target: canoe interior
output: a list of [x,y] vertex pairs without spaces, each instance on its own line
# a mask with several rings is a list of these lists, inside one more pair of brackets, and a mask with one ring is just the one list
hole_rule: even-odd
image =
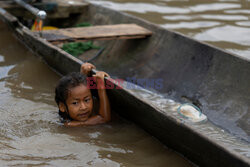
[[[80,12],[71,13],[68,17],[46,19],[45,25],[55,26],[59,28],[67,28],[72,27],[78,23],[87,22],[93,25],[108,25],[134,23],[148,29],[154,33],[151,37],[144,39],[123,40],[119,39],[94,41],[94,44],[105,48],[102,54],[91,61],[99,70],[103,70],[107,72],[114,78],[119,78],[127,80],[131,78],[163,79],[163,86],[160,90],[152,89],[151,90],[182,103],[187,102],[192,102],[200,107],[207,116],[210,121],[245,141],[250,142],[250,114],[249,110],[250,104],[250,62],[239,57],[231,54],[219,49],[186,37],[180,34],[166,30],[155,25],[126,14],[111,10],[97,5],[89,4]],[[112,106],[122,115],[134,121],[166,144],[172,147],[186,156],[196,163],[202,166],[249,166],[249,159],[236,157],[232,158],[232,152],[225,152],[212,140],[213,147],[211,147],[211,141],[199,133],[194,135],[192,131],[184,125],[180,125],[170,118],[165,117],[152,106],[141,101],[132,96],[128,96],[123,89],[113,90],[109,90]],[[47,49],[48,45],[46,42],[32,41],[36,38],[31,36],[32,33],[26,30],[27,37],[26,42],[30,44],[30,47],[36,49],[38,54],[44,55],[51,66],[63,74],[78,70],[81,62],[76,59],[72,61],[68,58],[63,59],[59,56],[63,53],[54,46],[61,46],[61,44],[49,45],[51,49]],[[96,55],[97,51],[90,51],[85,54],[81,55],[80,59],[85,61],[91,59]],[[31,18],[19,15],[23,24],[30,28]],[[204,158],[209,156],[215,153],[221,156],[212,156],[210,161]],[[175,133],[164,133],[172,130],[170,129],[175,129]],[[150,122],[147,120],[155,120]],[[185,140],[181,139],[185,136]]]

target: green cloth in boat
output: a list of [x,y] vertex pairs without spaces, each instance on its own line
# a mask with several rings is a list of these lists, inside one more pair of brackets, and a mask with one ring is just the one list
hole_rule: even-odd
[[87,22],[83,22],[83,23],[76,24],[75,27],[88,27],[93,25]]
[[62,49],[68,53],[76,57],[77,57],[82,54],[86,51],[87,51],[91,49],[100,49],[100,47],[94,45],[92,41],[88,41],[90,42],[74,42],[63,44],[63,45]]

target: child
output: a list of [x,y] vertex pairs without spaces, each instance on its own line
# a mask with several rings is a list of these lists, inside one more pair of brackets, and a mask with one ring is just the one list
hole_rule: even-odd
[[77,72],[72,73],[61,78],[56,88],[55,93],[55,99],[57,104],[59,108],[59,114],[65,121],[64,125],[72,127],[89,125],[93,125],[105,123],[110,121],[111,119],[110,107],[109,100],[107,96],[106,91],[104,87],[104,77],[110,77],[107,73],[99,71],[92,77],[96,78],[98,90],[99,102],[99,109],[98,114],[94,115],[93,110],[93,99],[92,94],[90,90],[87,86],[88,82],[82,74],[89,76],[91,69],[95,68],[95,66],[89,63],[84,63],[81,67],[81,73]]

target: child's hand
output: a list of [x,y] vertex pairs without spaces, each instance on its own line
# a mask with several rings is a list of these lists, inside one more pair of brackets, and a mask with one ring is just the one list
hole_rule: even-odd
[[97,80],[100,79],[104,81],[105,76],[106,77],[110,77],[107,73],[102,71],[98,71],[95,75],[92,76],[95,77]]
[[71,122],[66,122],[65,121],[64,126],[69,127],[73,127],[84,126],[85,125],[84,122],[76,121],[69,121]]
[[92,76],[96,78],[96,80],[98,89],[105,89],[105,85],[104,80],[105,77],[110,77],[107,73],[102,71],[98,71],[95,75]]
[[80,72],[88,76],[89,75],[91,70],[96,68],[93,64],[89,63],[86,63],[82,64],[80,71],[82,71]]

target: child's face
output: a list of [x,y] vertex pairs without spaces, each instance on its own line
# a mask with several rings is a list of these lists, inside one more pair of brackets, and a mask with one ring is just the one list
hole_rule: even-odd
[[78,86],[70,89],[68,93],[68,97],[66,101],[66,103],[68,107],[69,116],[74,120],[79,121],[85,121],[88,119],[92,112],[93,108],[93,101],[91,92],[87,87],[82,84]]

